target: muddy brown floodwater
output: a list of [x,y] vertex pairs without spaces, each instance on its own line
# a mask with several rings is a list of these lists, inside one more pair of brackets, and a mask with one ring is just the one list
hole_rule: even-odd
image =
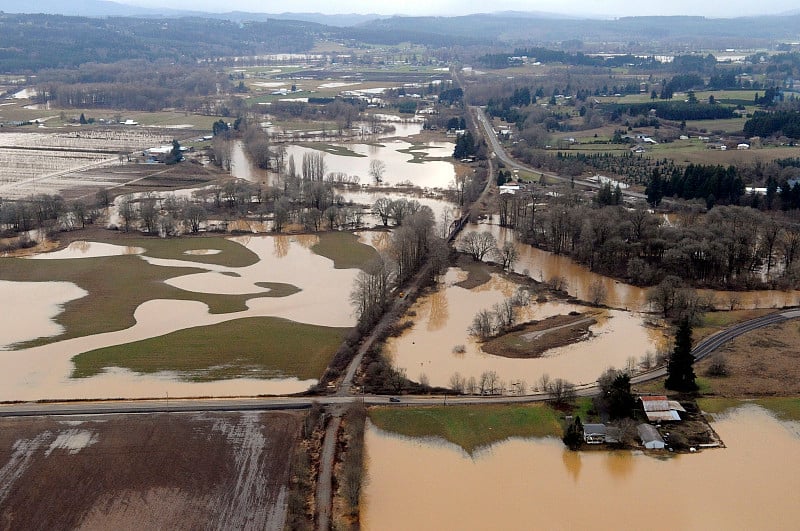
[[[597,318],[598,322],[590,327],[592,338],[574,344],[549,350],[539,359],[513,359],[483,353],[475,339],[469,335],[468,329],[476,313],[492,306],[513,294],[517,285],[495,274],[487,284],[468,290],[454,284],[466,275],[459,269],[450,269],[445,278],[445,285],[436,292],[423,298],[412,307],[414,326],[397,338],[391,338],[387,343],[387,351],[396,367],[405,369],[408,376],[416,381],[423,373],[431,384],[448,387],[451,376],[456,372],[467,379],[472,376],[478,379],[483,372],[494,370],[505,383],[524,382],[529,390],[545,373],[552,378],[563,378],[576,384],[593,382],[608,367],[624,368],[630,356],[638,362],[648,351],[655,353],[663,340],[661,332],[644,326],[643,318],[639,314],[614,310],[602,312]],[[586,307],[560,302],[532,303],[521,311],[517,321],[540,320],[554,315],[567,314],[571,311],[586,311]],[[464,352],[453,352],[456,345],[464,345]]]
[[[169,279],[170,284],[189,291],[220,294],[266,293],[269,289],[258,286],[259,281],[296,285],[301,291],[286,297],[264,297],[249,299],[246,311],[223,314],[210,314],[206,305],[196,301],[174,300],[149,300],[139,306],[134,313],[136,324],[128,329],[72,339],[22,350],[0,352],[0,400],[173,397],[186,396],[234,396],[264,394],[288,394],[304,391],[317,380],[300,380],[293,377],[269,379],[242,378],[208,382],[186,382],[173,373],[138,374],[122,369],[112,369],[91,378],[71,379],[72,357],[83,352],[158,336],[179,330],[247,317],[274,316],[304,323],[336,327],[354,326],[355,319],[347,303],[357,269],[335,269],[331,260],[313,253],[310,248],[317,240],[316,236],[244,236],[233,239],[258,254],[260,261],[250,267],[234,268],[185,260],[171,260],[142,257],[152,263],[167,267],[194,267],[206,271]],[[31,315],[31,331],[12,322],[0,327],[0,345],[58,333],[61,329],[50,319],[61,310],[58,305],[85,293],[70,283],[26,283],[2,282],[4,295],[17,293],[16,298],[7,295],[1,304],[13,301]],[[41,305],[31,304],[30,300],[39,301]]]
[[[64,329],[52,320],[63,310],[63,305],[68,302],[85,296],[88,292],[69,282],[15,282],[0,280],[0,315],[5,316],[4,322],[0,329],[0,352],[14,344],[42,337],[51,337],[61,333]],[[14,319],[6,319],[12,315]]]
[[370,424],[365,434],[369,479],[362,498],[361,521],[365,530],[516,529],[663,529],[776,530],[793,529],[800,518],[800,505],[797,501],[800,479],[795,466],[800,460],[800,423],[781,423],[764,410],[751,405],[727,413],[712,424],[728,448],[705,450],[698,454],[656,456],[627,451],[570,452],[557,439],[514,439],[499,443],[471,457],[460,448],[440,440],[406,438],[384,432]]
[[132,246],[124,246],[99,242],[92,242],[80,240],[72,242],[65,248],[57,251],[33,255],[26,258],[41,260],[66,259],[91,258],[124,255],[137,255],[145,252],[144,248]]
[[[369,172],[371,160],[378,159],[386,165],[383,183],[395,185],[402,182],[409,182],[416,186],[426,188],[447,188],[454,181],[455,169],[451,162],[434,160],[421,163],[411,162],[414,158],[413,154],[400,151],[412,148],[421,153],[427,153],[429,157],[447,157],[452,156],[453,144],[446,142],[432,142],[420,147],[415,147],[410,143],[399,139],[376,144],[347,144],[342,146],[362,156],[335,155],[327,152],[324,157],[327,172],[338,172],[360,177],[360,183],[372,183]],[[323,152],[303,146],[293,145],[287,148],[287,158],[293,155],[296,167],[300,168],[304,154]]]
[[[516,242],[516,238],[513,230],[501,227],[495,223],[486,223],[465,226],[465,231],[490,231],[499,242],[514,241],[520,257],[514,266],[514,271],[521,273],[526,270],[534,280],[545,281],[558,276],[566,278],[568,294],[584,300],[590,300],[590,286],[597,281],[604,286],[607,294],[606,303],[610,306],[645,311],[649,309],[646,299],[647,289],[634,286],[592,272],[587,268],[567,257],[539,249],[527,244]],[[778,308],[800,304],[800,291],[759,290],[742,292],[735,292],[719,290],[699,290],[703,293],[713,296],[717,307],[721,309],[729,308],[732,299],[736,299],[736,307],[745,309],[762,308]]]
[[[370,207],[379,199],[387,196],[393,200],[402,199],[418,201],[422,206],[426,206],[430,208],[434,214],[437,225],[437,232],[439,231],[442,220],[446,220],[449,230],[449,225],[455,219],[459,217],[460,212],[460,208],[454,203],[442,198],[423,197],[413,193],[403,193],[399,192],[383,193],[379,190],[375,191],[364,191],[354,188],[340,192],[345,201],[350,201]],[[370,214],[365,217],[367,221],[377,225],[382,226],[382,220],[377,216]],[[388,226],[392,226],[391,220]]]

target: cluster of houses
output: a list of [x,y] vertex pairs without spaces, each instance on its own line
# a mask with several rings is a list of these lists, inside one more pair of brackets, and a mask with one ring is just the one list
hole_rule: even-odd
[[[657,450],[666,448],[666,442],[654,425],[669,422],[681,422],[681,413],[687,413],[678,401],[670,400],[665,396],[659,395],[657,396],[642,396],[637,399],[648,421],[637,426],[638,436],[644,448]],[[589,423],[583,425],[583,437],[586,444],[617,444],[621,442],[619,428],[600,423]]]

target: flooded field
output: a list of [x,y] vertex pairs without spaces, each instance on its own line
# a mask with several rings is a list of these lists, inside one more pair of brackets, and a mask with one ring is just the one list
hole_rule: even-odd
[[[363,191],[357,190],[344,190],[340,192],[345,201],[364,205],[368,207],[372,205],[379,199],[385,197],[389,197],[394,200],[399,198],[417,201],[422,205],[432,209],[438,225],[444,219],[451,221],[459,217],[460,212],[460,208],[454,203],[442,198],[436,197],[421,196],[420,194],[399,192],[383,193],[379,191]],[[381,221],[378,216],[365,216],[366,220],[375,225],[382,225]]]
[[14,316],[14,320],[7,320],[0,328],[0,357],[5,353],[1,352],[14,344],[42,337],[51,337],[62,333],[63,328],[52,320],[61,312],[65,303],[86,296],[86,291],[69,282],[13,282],[0,280],[0,291],[3,295],[0,299],[0,316]]
[[258,168],[251,162],[244,149],[243,143],[240,141],[231,142],[230,166],[231,176],[242,179],[261,184],[266,182],[267,178],[267,172]]
[[[626,308],[641,311],[649,310],[646,298],[647,289],[634,286],[592,272],[586,267],[565,256],[548,252],[529,245],[516,242],[519,258],[513,269],[521,274],[525,269],[534,280],[546,281],[559,275],[567,280],[567,290],[572,296],[586,300],[590,299],[589,290],[592,283],[599,282],[604,286],[607,294],[606,304],[618,308]],[[732,298],[737,301],[737,307],[745,309],[764,308],[777,308],[800,305],[800,291],[761,290],[742,292],[737,292],[714,290],[699,290],[703,293],[713,296],[717,307],[721,309],[729,309]],[[469,224],[464,231],[488,231],[495,235],[499,242],[516,241],[513,230],[504,228],[492,223]]]
[[[266,236],[261,237],[240,237],[233,240],[258,254],[259,262],[248,267],[229,267],[193,261],[189,254],[184,261],[143,257],[150,263],[165,267],[195,267],[205,272],[175,277],[168,282],[183,290],[215,294],[255,294],[247,302],[247,310],[225,313],[210,313],[207,305],[199,301],[158,299],[146,301],[135,309],[135,325],[127,329],[71,339],[22,350],[0,352],[0,400],[33,400],[47,398],[92,398],[182,396],[228,396],[265,394],[285,394],[303,391],[317,381],[288,377],[267,379],[243,378],[205,382],[183,381],[174,373],[138,374],[122,369],[110,369],[94,378],[70,378],[73,366],[71,359],[78,354],[101,348],[164,335],[174,331],[249,317],[275,316],[302,323],[331,327],[351,327],[356,322],[347,302],[357,269],[336,269],[332,260],[315,254],[310,248],[319,240],[316,236]],[[0,344],[9,344],[38,337],[58,335],[62,329],[51,320],[59,311],[59,304],[86,294],[70,283],[33,283],[3,282],[4,294],[9,294],[1,304],[15,304],[31,313],[24,326],[8,321],[0,326]],[[300,289],[279,297],[259,297],[271,290],[262,283],[275,283],[295,286]],[[18,307],[10,306],[8,312],[19,312]],[[31,297],[42,304],[28,303]]]
[[[423,146],[415,145],[403,140],[394,140],[376,144],[347,144],[343,146],[353,153],[346,155],[326,153],[325,160],[327,172],[340,172],[352,176],[359,176],[361,183],[370,183],[372,179],[369,174],[370,162],[376,159],[382,161],[386,166],[383,181],[386,184],[396,185],[400,183],[410,183],[415,186],[425,188],[446,188],[454,181],[455,171],[452,162],[436,160],[421,162],[426,157],[451,157],[454,145],[448,142],[433,142]],[[303,155],[309,153],[319,153],[316,149],[292,144],[287,150],[287,156],[293,156],[297,167],[301,167]]]
[[[630,356],[638,362],[648,351],[655,353],[663,339],[660,332],[644,326],[643,318],[638,314],[613,310],[602,313],[596,324],[590,327],[593,336],[588,340],[547,351],[543,357],[534,359],[513,359],[482,353],[479,343],[467,333],[475,314],[511,296],[518,285],[495,275],[488,283],[470,290],[454,285],[465,276],[460,270],[451,269],[446,276],[444,286],[438,291],[421,299],[412,307],[414,326],[397,338],[391,338],[387,343],[387,351],[396,367],[405,369],[410,379],[418,379],[423,373],[432,385],[449,386],[450,377],[457,372],[465,378],[474,377],[478,379],[483,372],[494,370],[505,383],[523,381],[529,388],[545,374],[553,378],[563,378],[576,384],[593,382],[608,367],[624,368]],[[537,320],[574,311],[584,311],[588,308],[556,301],[543,303],[531,302],[530,306],[522,309],[517,322]],[[463,345],[463,352],[454,352],[456,345]]]
[[90,242],[81,240],[72,242],[65,248],[57,251],[39,254],[28,257],[29,259],[42,260],[92,258],[123,255],[138,255],[144,253],[145,249],[141,247],[131,246],[124,246],[99,242]]
[[512,439],[492,446],[471,456],[460,448],[437,439],[409,439],[378,430],[369,423],[366,433],[368,480],[362,499],[361,521],[364,530],[439,529],[674,529],[779,530],[791,528],[800,516],[800,505],[796,501],[800,478],[788,464],[800,461],[800,423],[778,421],[763,409],[750,404],[721,416],[711,424],[728,446],[695,454],[655,456],[636,452],[570,452],[556,439]]

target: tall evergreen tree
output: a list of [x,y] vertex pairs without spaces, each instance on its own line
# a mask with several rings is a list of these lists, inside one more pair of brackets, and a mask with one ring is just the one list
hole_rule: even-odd
[[562,440],[566,446],[572,450],[577,450],[583,442],[583,425],[579,416],[576,416],[572,422],[567,427]]
[[663,197],[663,184],[660,172],[658,168],[654,168],[652,174],[651,179],[645,191],[647,196],[647,202],[654,208],[659,205]]
[[685,392],[691,392],[696,391],[698,387],[695,381],[696,377],[693,368],[694,358],[691,352],[692,348],[692,328],[688,318],[683,318],[680,323],[676,335],[674,349],[667,366],[667,378],[664,385],[668,389]]
[[606,395],[609,415],[612,420],[631,417],[636,403],[633,395],[631,392],[630,375],[626,373],[619,373],[611,383]]

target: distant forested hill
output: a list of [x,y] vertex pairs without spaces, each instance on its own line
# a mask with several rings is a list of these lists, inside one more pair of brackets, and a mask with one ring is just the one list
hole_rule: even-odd
[[782,39],[796,40],[797,30],[800,25],[800,15],[708,19],[703,17],[674,16],[670,17],[625,17],[613,20],[547,18],[534,14],[517,13],[513,14],[498,13],[494,14],[480,14],[452,17],[394,17],[369,23],[369,28],[374,31],[392,32],[401,31],[457,36],[516,45],[559,42],[569,40],[578,40],[586,42],[614,42],[627,43],[633,41],[653,43],[678,44],[692,46],[700,42],[731,47],[741,47],[745,45]]
[[194,62],[199,59],[266,53],[286,53],[307,51],[313,47],[315,37],[325,32],[325,26],[307,22],[270,20],[262,22],[241,23],[203,18],[144,19],[136,18],[109,18],[103,19],[49,15],[20,15],[0,13],[0,72],[31,72],[46,68],[73,68],[85,63],[108,63],[131,59],[159,60],[166,59],[176,62]]

